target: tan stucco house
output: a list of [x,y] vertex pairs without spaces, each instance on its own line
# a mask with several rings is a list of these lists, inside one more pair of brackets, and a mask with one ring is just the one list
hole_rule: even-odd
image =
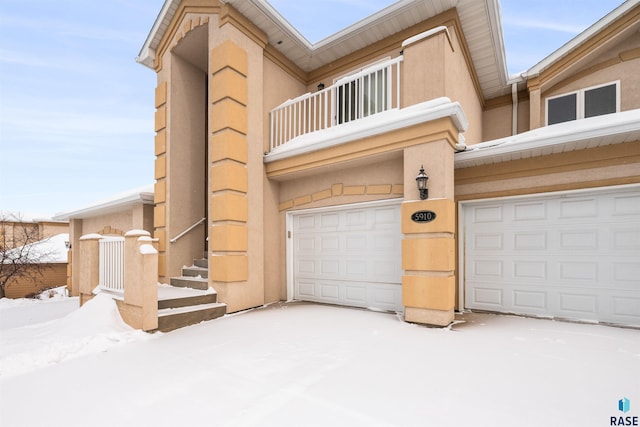
[[[204,254],[208,276],[202,276],[230,313],[280,300],[303,300],[402,312],[406,321],[432,325],[449,325],[457,308],[640,326],[640,1],[627,1],[547,58],[520,75],[507,75],[498,0],[402,0],[318,43],[312,45],[265,0],[166,0],[136,60],[158,73],[155,100],[155,205],[154,220],[159,282],[168,283]],[[417,189],[426,176],[427,192]]]
[[72,210],[58,213],[54,216],[55,220],[67,222],[69,227],[69,271],[67,286],[71,295],[76,296],[80,295],[80,262],[74,262],[77,256],[81,236],[88,234],[99,234],[106,238],[118,238],[123,239],[125,232],[131,230],[145,230],[149,232],[153,232],[153,219],[154,203],[153,184],[126,191]]

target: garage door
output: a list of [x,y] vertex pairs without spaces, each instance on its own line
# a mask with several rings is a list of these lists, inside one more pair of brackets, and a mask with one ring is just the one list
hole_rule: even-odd
[[402,311],[401,286],[401,250],[400,201],[393,201],[392,203],[353,205],[346,207],[305,211],[291,214],[293,243],[290,247],[293,270],[293,291],[295,299],[395,311]]
[[632,325],[640,325],[640,187],[626,187],[593,191],[465,203],[462,210],[464,217],[464,260],[465,304],[468,308],[495,311]]

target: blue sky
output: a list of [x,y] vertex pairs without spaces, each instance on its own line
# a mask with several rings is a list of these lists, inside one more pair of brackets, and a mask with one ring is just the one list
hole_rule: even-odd
[[[130,189],[153,183],[153,99],[156,79],[153,71],[134,61],[163,4],[163,0],[103,0],[99,2],[80,0],[1,0],[0,5],[0,210],[47,214],[72,210]],[[509,73],[514,73],[528,69],[620,4],[621,0],[501,0],[502,20]],[[271,4],[309,40],[316,42],[393,3],[388,0],[314,0],[312,8],[309,2],[298,0],[270,0]]]

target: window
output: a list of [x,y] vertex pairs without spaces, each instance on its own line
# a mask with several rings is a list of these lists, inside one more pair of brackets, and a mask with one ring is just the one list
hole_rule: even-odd
[[547,111],[547,125],[596,116],[618,112],[620,108],[619,105],[620,98],[619,93],[619,81],[584,89],[575,92],[547,98],[546,113]]
[[336,80],[343,82],[337,84],[336,110],[336,122],[340,124],[361,118],[387,110],[391,107],[390,90],[391,66],[384,64],[388,59],[352,74],[352,79],[347,76]]

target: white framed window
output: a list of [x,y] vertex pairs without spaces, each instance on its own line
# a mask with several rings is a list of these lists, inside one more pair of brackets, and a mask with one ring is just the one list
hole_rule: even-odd
[[333,85],[337,87],[335,99],[335,120],[337,125],[391,109],[391,66],[384,66],[391,58],[387,57],[335,79]]
[[620,80],[595,86],[576,91],[546,98],[546,124],[548,125],[613,113],[620,112]]

